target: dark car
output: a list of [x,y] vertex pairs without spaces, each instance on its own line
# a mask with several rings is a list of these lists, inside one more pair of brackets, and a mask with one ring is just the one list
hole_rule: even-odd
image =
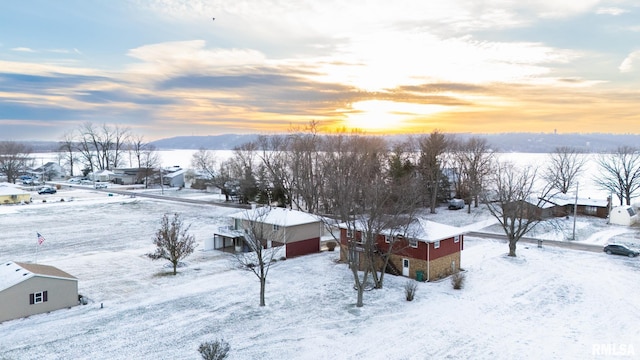
[[632,257],[638,256],[640,253],[625,246],[623,245],[611,244],[604,247],[603,251],[611,255],[611,254],[622,255]]
[[41,189],[38,191],[38,194],[54,194],[58,191],[54,188],[50,187],[46,187]]

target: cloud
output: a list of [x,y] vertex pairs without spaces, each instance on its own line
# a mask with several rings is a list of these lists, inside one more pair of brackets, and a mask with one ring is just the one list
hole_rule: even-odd
[[11,49],[12,51],[21,52],[26,52],[35,53],[36,51],[30,48],[26,47],[16,47]]
[[596,14],[601,15],[608,15],[617,16],[628,12],[627,10],[619,8],[613,7],[609,7],[607,8],[599,8],[596,10]]
[[621,73],[628,73],[637,70],[638,63],[640,63],[640,50],[636,50],[628,55],[623,61],[618,68]]
[[127,55],[141,61],[141,63],[132,64],[126,68],[130,71],[141,73],[171,74],[182,73],[196,73],[215,69],[253,65],[261,65],[265,63],[265,56],[256,50],[238,49],[205,49],[206,42],[202,40],[194,40],[190,41],[170,42],[141,46],[130,50]]

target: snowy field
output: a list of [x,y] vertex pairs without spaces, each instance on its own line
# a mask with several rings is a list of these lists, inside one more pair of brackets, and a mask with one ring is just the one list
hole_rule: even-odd
[[[198,344],[221,337],[231,344],[230,359],[535,359],[640,358],[639,259],[555,248],[518,245],[518,258],[508,258],[506,243],[466,236],[461,265],[466,271],[466,287],[455,291],[448,280],[419,284],[414,302],[404,300],[405,278],[387,275],[384,289],[365,292],[365,307],[356,309],[350,271],[342,264],[336,263],[338,252],[327,252],[277,262],[269,274],[265,308],[258,307],[259,282],[252,273],[239,269],[230,255],[215,251],[201,251],[205,240],[219,226],[227,224],[223,216],[238,210],[128,197],[86,190],[61,189],[56,195],[35,195],[33,205],[0,206],[0,261],[36,261],[36,230],[47,238],[37,253],[37,263],[56,266],[79,278],[79,292],[91,299],[90,304],[0,323],[0,359],[199,359]],[[163,213],[180,212],[200,245],[176,276],[170,276],[164,262],[149,260],[144,254],[153,251],[152,239]],[[635,230],[606,225],[606,220],[579,218],[577,222],[581,240],[602,245],[614,237],[637,238]],[[476,229],[492,224],[485,212],[476,210],[471,214],[441,209],[431,220]],[[562,235],[540,228],[539,232],[553,239]]]

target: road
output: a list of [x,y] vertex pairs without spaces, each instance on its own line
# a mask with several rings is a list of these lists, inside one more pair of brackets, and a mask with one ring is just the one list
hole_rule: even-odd
[[156,199],[161,200],[195,204],[206,205],[211,205],[234,208],[243,209],[249,209],[251,205],[228,202],[225,202],[204,200],[192,199],[193,198],[175,197],[139,192],[123,190],[118,190],[111,188],[107,188],[105,189],[93,189],[96,191],[111,193],[134,197],[143,197]]
[[[538,246],[540,240],[543,246],[551,246],[570,249],[577,250],[595,252],[603,252],[603,246],[599,245],[588,244],[577,242],[566,241],[546,240],[542,240],[537,239],[533,238],[523,237],[517,242],[522,243],[534,244],[534,245]],[[506,235],[501,234],[478,232],[470,232],[466,234],[470,236],[482,238],[487,238],[501,240],[505,242],[508,242]]]

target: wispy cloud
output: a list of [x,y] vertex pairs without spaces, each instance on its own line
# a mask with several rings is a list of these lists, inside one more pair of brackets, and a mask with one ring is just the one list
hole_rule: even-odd
[[30,48],[26,47],[16,47],[11,49],[12,51],[21,52],[26,52],[35,53],[36,51]]
[[640,64],[640,49],[629,54],[622,62],[618,68],[621,73],[628,73],[633,72],[639,70]]
[[596,10],[596,14],[601,15],[608,15],[617,16],[628,12],[629,11],[621,8],[612,7],[608,7],[606,8],[599,8]]

